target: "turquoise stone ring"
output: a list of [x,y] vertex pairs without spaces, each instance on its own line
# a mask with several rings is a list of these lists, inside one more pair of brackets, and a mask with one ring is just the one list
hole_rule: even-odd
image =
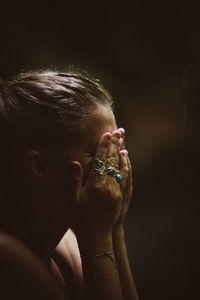
[[119,182],[123,179],[122,178],[121,174],[117,174],[114,176],[116,181],[119,183],[121,183]]
[[109,175],[113,177],[114,177],[117,182],[117,183],[121,183],[119,182],[123,179],[122,178],[121,174],[117,174],[117,173],[114,167],[109,167],[105,169],[105,172]]

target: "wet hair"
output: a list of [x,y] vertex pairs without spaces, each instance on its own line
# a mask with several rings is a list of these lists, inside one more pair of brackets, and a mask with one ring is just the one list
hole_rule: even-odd
[[110,95],[101,85],[97,80],[92,80],[78,73],[62,73],[50,71],[41,71],[39,72],[21,73],[10,81],[0,84],[0,133],[5,141],[19,145],[24,145],[30,143],[34,143],[53,146],[58,145],[60,148],[66,139],[66,133],[70,134],[79,132],[86,122],[88,117],[95,109],[98,104],[108,104],[111,106],[114,104]]
[[28,148],[33,147],[41,148],[56,149],[61,151],[66,147],[66,143],[70,141],[70,137],[75,136],[80,133],[90,115],[94,112],[98,104],[113,106],[113,102],[111,96],[102,86],[98,80],[91,79],[87,76],[77,72],[68,72],[64,73],[46,70],[47,71],[38,71],[21,73],[8,81],[0,81],[0,154],[1,174],[5,174],[10,171],[10,167],[16,164],[16,152],[22,156]]

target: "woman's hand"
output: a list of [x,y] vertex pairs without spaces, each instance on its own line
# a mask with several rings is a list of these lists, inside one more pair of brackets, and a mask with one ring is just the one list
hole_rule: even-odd
[[71,227],[75,232],[77,238],[81,256],[84,278],[85,296],[89,299],[136,299],[134,285],[128,261],[125,244],[121,230],[132,196],[132,180],[130,163],[127,151],[122,149],[123,141],[123,130],[116,130],[112,133],[105,133],[99,141],[94,158],[94,163],[97,158],[104,162],[106,168],[110,167],[114,167],[117,173],[122,174],[122,180],[118,183],[115,178],[109,175],[105,172],[101,175],[92,168],[83,185],[83,169],[80,163],[74,161],[71,166],[72,176],[72,198],[73,202],[72,209]]
[[72,200],[73,198],[72,210],[71,227],[77,235],[92,237],[98,235],[103,235],[102,236],[111,234],[114,226],[121,219],[122,209],[122,203],[124,200],[124,195],[129,194],[125,191],[127,188],[127,181],[129,178],[129,166],[126,151],[120,151],[122,135],[122,131],[118,130],[111,133],[105,133],[101,138],[97,146],[94,158],[94,164],[96,159],[99,159],[104,162],[106,168],[109,167],[114,167],[121,174],[123,179],[120,184],[116,182],[115,178],[109,175],[105,171],[102,176],[93,169],[91,169],[88,176],[85,181],[84,185],[82,187],[83,169],[80,163],[75,161],[71,164],[72,182]]

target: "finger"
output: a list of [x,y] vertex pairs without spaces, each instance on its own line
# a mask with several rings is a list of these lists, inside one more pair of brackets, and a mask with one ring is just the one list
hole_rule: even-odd
[[122,150],[126,148],[125,145],[125,132],[124,128],[119,128],[118,130],[120,131],[122,136],[121,137],[123,141],[120,145],[120,150]]
[[128,174],[129,172],[128,176],[128,180],[127,184],[130,185],[132,185],[133,182],[132,177],[133,177],[132,174],[132,168],[130,160],[128,154],[127,157],[129,171]]
[[71,181],[71,187],[72,199],[74,199],[77,204],[79,201],[80,191],[82,186],[83,178],[83,169],[81,165],[78,161],[73,161],[70,167]]
[[127,157],[128,159],[128,154],[127,150],[121,150],[119,154],[120,160],[120,173],[122,177],[122,179],[120,183],[121,189],[124,190],[126,186],[129,175],[129,170],[128,161]]
[[117,168],[115,169],[119,169],[119,158],[120,144],[121,132],[117,130],[115,130],[112,134],[112,136],[108,149],[107,155],[106,166],[109,167],[111,166]]
[[118,129],[121,133],[123,139],[125,135],[125,131],[124,128],[120,128]]
[[120,148],[119,146],[120,150],[126,149],[125,148],[124,138],[120,138],[119,140]]
[[86,184],[89,185],[95,184],[101,182],[104,177],[104,174],[100,174],[95,170],[96,166],[96,164],[95,160],[101,160],[105,165],[107,157],[108,149],[112,136],[110,132],[106,132],[100,139],[98,144],[96,150],[94,157],[94,164],[88,175]]
[[108,151],[108,147],[112,136],[110,132],[105,133],[102,137],[101,137],[97,146],[96,151],[94,156],[94,160],[97,159],[99,159],[103,161],[104,163],[106,160]]

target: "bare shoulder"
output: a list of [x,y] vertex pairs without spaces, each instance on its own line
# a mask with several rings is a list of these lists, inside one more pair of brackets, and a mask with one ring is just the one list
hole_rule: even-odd
[[23,258],[23,261],[32,256],[32,258],[36,258],[36,257],[32,251],[21,241],[14,236],[8,233],[4,232],[0,232],[0,255],[1,263],[7,262],[6,263],[6,265],[9,261],[12,262],[18,262],[18,259]]
[[65,292],[59,286],[54,279],[44,262],[21,241],[15,237],[9,234],[4,232],[0,232],[0,298],[7,300],[18,299],[42,299],[63,300],[69,299]]
[[56,250],[65,260],[65,261],[69,263],[75,276],[81,279],[83,276],[82,272],[81,259],[78,245],[76,237],[74,233],[70,228],[63,237],[56,249]]
[[67,284],[69,291],[69,293],[73,299],[83,299],[84,297],[84,291],[83,274],[80,254],[78,245],[76,237],[74,233],[70,228],[63,237],[59,244],[58,245],[55,250],[56,252],[57,259],[56,263],[63,276],[65,281]]
[[38,270],[47,269],[44,262],[24,243],[11,234],[4,232],[0,232],[0,260],[1,266],[5,266],[5,271],[7,270],[9,272],[8,268],[12,266],[12,270],[14,271],[16,267],[17,268],[19,272],[20,270],[24,271],[30,267],[33,275],[34,272],[38,272]]

